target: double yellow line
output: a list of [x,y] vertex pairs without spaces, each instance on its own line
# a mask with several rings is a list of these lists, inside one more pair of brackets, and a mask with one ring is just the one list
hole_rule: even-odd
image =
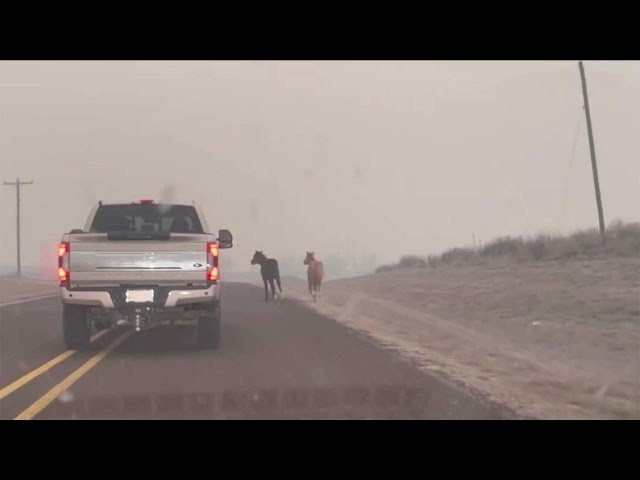
[[[13,419],[16,420],[27,420],[31,419],[43,410],[61,394],[100,362],[112,351],[124,342],[134,331],[129,330],[117,338],[88,360],[25,410]],[[76,352],[76,350],[68,350],[37,368],[10,384],[0,390],[0,400],[14,392],[68,358]],[[108,331],[104,330],[91,337],[90,341],[94,342]]]

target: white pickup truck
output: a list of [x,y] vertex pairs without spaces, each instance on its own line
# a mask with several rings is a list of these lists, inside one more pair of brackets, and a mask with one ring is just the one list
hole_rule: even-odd
[[220,269],[219,264],[220,249],[231,248],[234,240],[229,230],[219,230],[217,235],[212,235],[200,209],[195,205],[163,204],[148,200],[138,202],[107,204],[100,203],[93,208],[83,230],[74,230],[64,235],[58,249],[58,273],[63,311],[63,333],[66,346],[71,349],[84,349],[89,345],[92,325],[98,330],[111,328],[117,325],[131,325],[137,331],[163,324],[172,324],[177,320],[191,322],[197,326],[198,343],[204,348],[218,348],[221,335]]

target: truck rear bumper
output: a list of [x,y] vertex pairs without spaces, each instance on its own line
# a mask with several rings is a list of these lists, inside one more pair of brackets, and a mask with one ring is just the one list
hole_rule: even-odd
[[110,293],[106,291],[70,291],[65,287],[60,287],[61,299],[64,304],[79,305],[98,307],[110,309],[115,308]]
[[[143,304],[123,304],[121,295],[126,289],[122,288],[118,290],[117,294],[113,290],[107,291],[97,290],[93,291],[81,290],[70,290],[65,287],[60,287],[60,293],[62,302],[66,304],[89,306],[110,309],[126,307],[144,307],[149,305]],[[191,304],[211,302],[219,299],[219,285],[212,285],[205,289],[171,289],[165,292],[162,298],[167,298],[159,304],[153,306],[163,308],[173,308]]]

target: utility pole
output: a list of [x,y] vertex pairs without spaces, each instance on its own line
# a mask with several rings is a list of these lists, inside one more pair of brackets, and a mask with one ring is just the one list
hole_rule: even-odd
[[23,185],[30,185],[34,183],[33,181],[21,182],[18,177],[15,182],[4,182],[4,185],[15,186],[16,188],[16,205],[17,209],[16,222],[16,234],[17,256],[17,275],[21,277],[21,264],[20,241],[20,203],[21,199],[20,194],[20,187]]
[[587,126],[593,175],[598,212],[600,235],[603,244],[606,240],[606,235],[603,210],[600,191],[596,159],[594,142],[588,98],[586,80],[583,62],[579,61],[579,67],[581,78]]

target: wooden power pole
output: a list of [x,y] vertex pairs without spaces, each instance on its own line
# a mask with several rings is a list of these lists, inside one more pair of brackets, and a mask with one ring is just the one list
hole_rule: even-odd
[[583,63],[581,60],[579,63],[579,67],[581,78],[587,126],[593,175],[598,213],[600,234],[603,244],[606,240],[606,234],[603,209],[600,190],[596,158],[590,111],[587,90],[586,78]]
[[4,185],[16,186],[16,206],[17,210],[16,221],[17,263],[17,275],[21,277],[21,259],[20,242],[21,238],[20,233],[20,203],[21,199],[20,194],[20,187],[23,185],[32,185],[34,181],[22,182],[17,177],[16,182],[4,182]]

